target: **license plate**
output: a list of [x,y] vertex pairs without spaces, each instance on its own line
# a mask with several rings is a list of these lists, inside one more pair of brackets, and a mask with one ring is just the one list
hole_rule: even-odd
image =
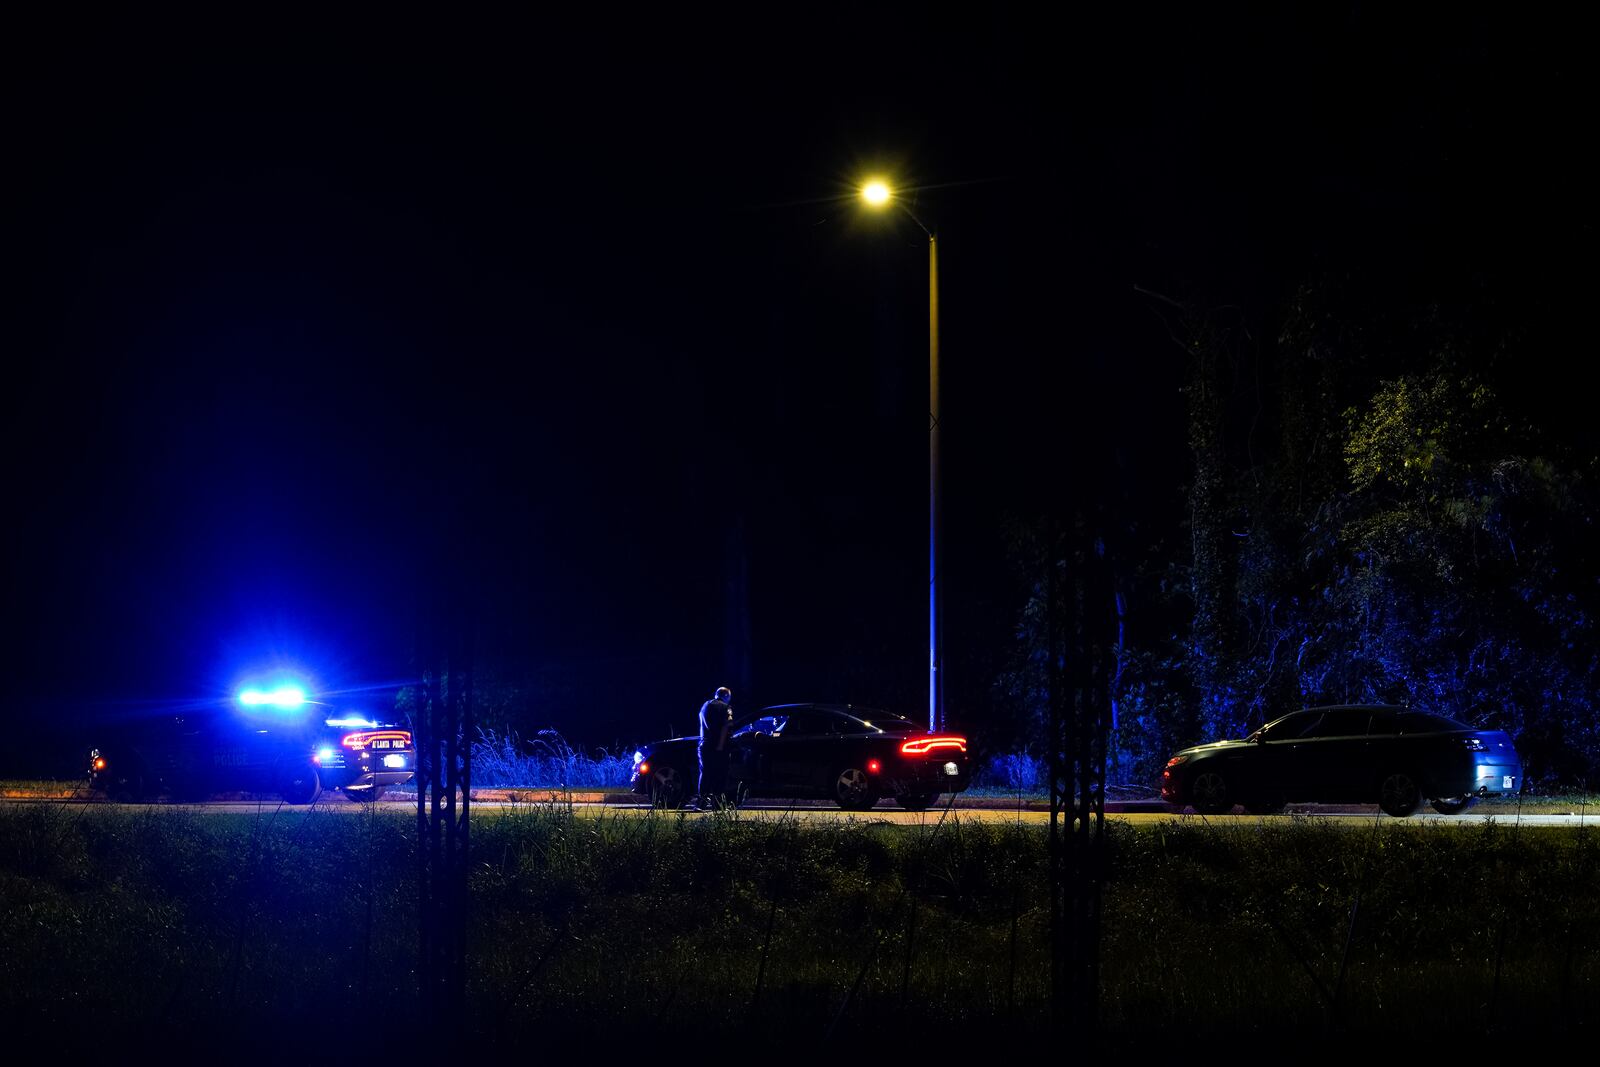
[[1502,788],[1507,790],[1514,789],[1514,776],[1503,776],[1502,783]]

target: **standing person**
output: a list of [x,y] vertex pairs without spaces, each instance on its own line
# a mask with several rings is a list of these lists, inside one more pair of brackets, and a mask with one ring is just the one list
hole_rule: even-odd
[[726,687],[718,687],[712,698],[702,705],[699,716],[700,732],[698,749],[699,761],[699,774],[698,789],[700,806],[706,807],[725,802],[726,783],[728,764],[728,738],[732,720],[731,691]]

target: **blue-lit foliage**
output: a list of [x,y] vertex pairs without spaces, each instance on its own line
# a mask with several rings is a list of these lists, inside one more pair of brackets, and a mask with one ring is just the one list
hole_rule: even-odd
[[[1517,364],[1505,341],[1435,314],[1399,322],[1351,311],[1310,290],[1300,293],[1269,351],[1222,315],[1192,314],[1174,326],[1190,362],[1188,447],[1192,465],[1180,538],[1156,545],[1125,542],[1120,556],[1130,615],[1116,695],[1119,720],[1112,741],[1112,779],[1152,780],[1166,754],[1185,744],[1240,735],[1285,710],[1309,704],[1349,701],[1400,701],[1513,733],[1531,779],[1577,786],[1600,779],[1600,671],[1594,620],[1600,607],[1592,456],[1573,455],[1537,411],[1521,411],[1507,393]],[[1019,626],[1019,657],[1002,688],[1041,721],[1043,562],[1025,547],[1040,527],[1033,523],[1016,542],[1032,589]]]
[[614,756],[602,748],[591,754],[574,748],[555,730],[541,730],[535,739],[525,742],[514,732],[500,733],[484,729],[472,746],[474,783],[486,787],[538,787],[592,789],[622,789],[627,787],[632,771],[631,754]]

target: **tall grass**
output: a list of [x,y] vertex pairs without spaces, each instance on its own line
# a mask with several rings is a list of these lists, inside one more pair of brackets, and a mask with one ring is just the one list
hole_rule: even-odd
[[603,748],[590,753],[574,748],[555,730],[541,730],[533,740],[524,741],[513,731],[502,735],[491,730],[480,730],[480,736],[472,745],[474,783],[485,787],[528,788],[620,789],[627,787],[632,769],[632,755],[614,755]]
[[[993,794],[1044,796],[1049,793],[1049,765],[1046,759],[1024,751],[990,754],[979,762],[973,773],[970,792],[980,795]],[[1155,798],[1159,792],[1155,784],[1137,783],[1107,783],[1106,790],[1108,799],[1121,800]]]
[[[671,814],[582,816],[564,807],[533,806],[474,820],[467,1033],[488,1050],[572,1048],[591,1052],[675,1046],[708,1027],[734,1043],[781,1039],[787,1054],[881,1045],[907,1033],[938,1033],[950,1049],[967,1037],[1022,1046],[1045,1036],[1049,990],[1047,840],[1037,826],[965,822],[952,812],[937,830],[852,822],[809,823],[728,812],[699,820]],[[1354,831],[1297,818],[1225,827],[1198,819],[1143,828],[1111,825],[1105,878],[1101,1016],[1109,1044],[1159,1035],[1243,1036],[1296,1031],[1321,1037],[1526,1034],[1532,1042],[1580,1032],[1600,988],[1594,833],[1490,826],[1465,830],[1384,823]],[[0,810],[0,1020],[11,1033],[172,1035],[221,1040],[248,1033],[347,1038],[353,1020],[404,1020],[415,1016],[414,824],[403,814],[270,810],[258,817],[185,814],[180,810],[34,807]]]

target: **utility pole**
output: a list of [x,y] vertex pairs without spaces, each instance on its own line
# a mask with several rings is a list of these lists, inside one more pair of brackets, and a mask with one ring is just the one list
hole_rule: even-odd
[[945,725],[940,597],[939,548],[941,519],[939,446],[940,417],[938,273],[937,237],[934,232],[923,227],[928,237],[929,323],[929,646],[929,730],[935,732],[943,730]]

